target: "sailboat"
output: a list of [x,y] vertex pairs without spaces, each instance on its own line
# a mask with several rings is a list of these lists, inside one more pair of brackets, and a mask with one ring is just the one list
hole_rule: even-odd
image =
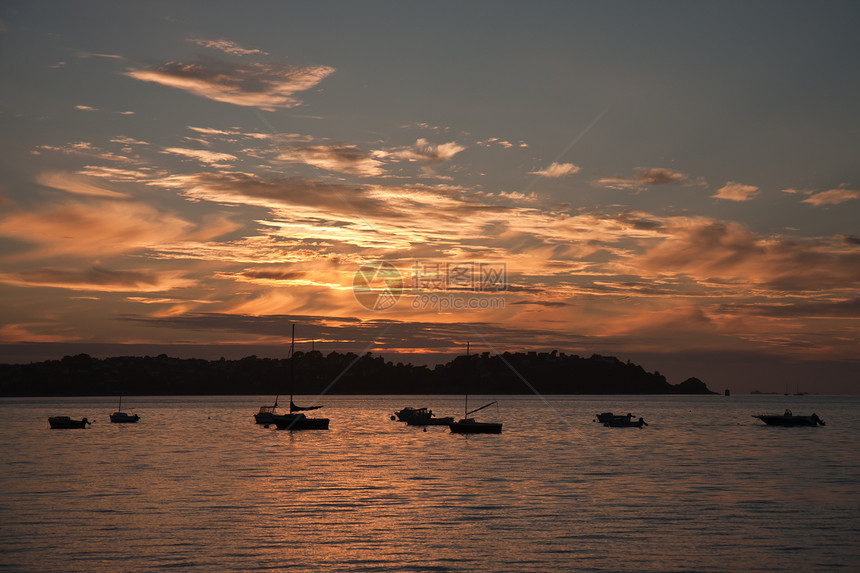
[[[294,350],[295,326],[293,323],[292,328],[292,336],[290,352],[290,410],[288,414],[272,414],[272,421],[279,430],[325,429],[329,429],[329,418],[310,418],[301,412],[319,409],[323,406],[300,407],[296,405],[293,399],[293,394],[295,374],[295,359]],[[277,405],[277,399],[275,405]]]
[[140,417],[138,414],[129,414],[122,411],[122,397],[120,394],[118,408],[116,412],[110,414],[109,416],[111,423],[135,423],[139,421]]
[[[452,433],[469,434],[485,433],[490,434],[500,434],[502,430],[502,424],[494,422],[479,422],[474,419],[469,417],[469,415],[484,409],[497,403],[497,401],[494,401],[472,410],[468,410],[468,390],[465,395],[464,418],[448,425]],[[469,359],[469,344],[467,341],[467,364]]]

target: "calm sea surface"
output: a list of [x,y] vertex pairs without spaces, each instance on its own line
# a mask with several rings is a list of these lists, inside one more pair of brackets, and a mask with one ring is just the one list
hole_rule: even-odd
[[[117,408],[113,398],[0,398],[0,569],[11,571],[146,571],[177,567],[198,571],[294,570],[299,571],[807,571],[860,571],[860,397],[800,396],[667,397],[611,396],[500,397],[501,404],[478,413],[479,420],[504,422],[502,435],[455,436],[445,427],[415,428],[388,418],[405,405],[430,407],[439,415],[462,415],[461,397],[326,397],[320,414],[332,419],[330,431],[283,432],[254,425],[252,414],[272,397],[245,397],[125,397],[124,410],[142,415],[138,425],[109,424],[108,414]],[[818,413],[828,424],[817,428],[769,428],[750,416],[757,413],[780,412],[788,407],[798,414]],[[649,427],[612,430],[592,421],[595,414],[606,410],[643,416]],[[87,430],[49,430],[49,415],[85,416],[96,422]]]

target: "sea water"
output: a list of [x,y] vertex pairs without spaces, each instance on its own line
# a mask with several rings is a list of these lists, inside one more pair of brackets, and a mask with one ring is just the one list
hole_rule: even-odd
[[[502,435],[455,435],[445,427],[410,427],[389,417],[403,406],[429,407],[438,415],[462,416],[462,396],[323,397],[324,408],[310,414],[331,418],[329,431],[281,431],[253,424],[253,414],[273,397],[124,397],[122,409],[142,415],[138,424],[110,424],[108,414],[117,408],[115,398],[0,398],[0,569],[11,571],[153,571],[176,567],[197,571],[562,571],[860,571],[860,397],[780,396],[513,396],[469,398],[474,407],[496,398],[500,403],[475,415],[479,420],[504,422]],[[751,415],[788,409],[798,414],[818,413],[826,427],[768,428]],[[603,410],[645,418],[645,428],[607,428],[592,420]],[[52,415],[86,416],[95,422],[86,430],[50,430],[46,419]]]

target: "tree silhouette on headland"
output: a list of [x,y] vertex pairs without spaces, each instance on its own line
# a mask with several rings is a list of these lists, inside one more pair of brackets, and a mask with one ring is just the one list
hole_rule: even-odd
[[[327,355],[314,351],[294,353],[298,394],[320,394],[337,378],[337,382],[327,391],[333,394],[460,394],[467,383],[471,394],[531,394],[532,388],[542,394],[713,394],[700,379],[692,378],[673,386],[658,372],[648,373],[640,365],[597,354],[584,358],[555,351],[548,353],[526,352],[461,356],[432,368],[388,361],[379,356],[332,352]],[[137,357],[126,356],[98,359],[83,353],[58,360],[27,364],[0,365],[0,396],[138,395],[243,395],[283,393],[287,387],[290,359],[261,358],[250,356],[237,360],[174,359],[166,355]]]

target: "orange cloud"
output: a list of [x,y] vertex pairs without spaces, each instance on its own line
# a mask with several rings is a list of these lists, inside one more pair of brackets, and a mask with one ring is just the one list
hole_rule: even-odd
[[427,161],[433,163],[450,160],[456,154],[467,148],[454,142],[449,142],[441,144],[432,144],[423,138],[419,138],[413,146],[389,152],[391,156],[410,161]]
[[300,163],[331,171],[347,173],[363,177],[379,176],[383,173],[382,162],[375,158],[369,153],[354,145],[336,145],[308,145],[287,147],[278,155],[277,159],[291,163]]
[[685,174],[672,170],[664,168],[640,168],[636,168],[636,175],[632,177],[626,177],[618,176],[607,178],[599,179],[598,184],[613,189],[636,189],[656,185],[680,185],[688,183],[689,179]]
[[96,197],[120,199],[127,199],[131,197],[127,194],[114,191],[92,184],[88,178],[80,175],[75,175],[63,172],[43,172],[37,176],[36,180],[39,184],[56,189],[79,195],[83,195]]
[[268,55],[268,53],[258,49],[244,49],[234,42],[224,39],[212,40],[208,40],[201,38],[192,38],[187,41],[203,47],[219,50],[227,54],[241,56],[256,54],[264,55]]
[[176,288],[186,288],[194,285],[195,281],[181,277],[180,271],[170,271],[110,270],[96,263],[91,268],[82,271],[78,270],[47,268],[27,270],[14,273],[0,273],[0,282],[17,286],[62,288],[76,290],[91,290],[105,292],[153,292],[170,290]]
[[257,63],[244,65],[212,60],[206,63],[184,64],[180,62],[170,62],[158,68],[146,69],[132,69],[125,74],[136,79],[183,90],[198,96],[213,100],[241,106],[257,107],[267,111],[298,106],[302,102],[294,94],[313,88],[335,71],[333,67],[321,66],[309,66],[305,67]]
[[230,154],[214,152],[205,150],[182,148],[165,148],[163,153],[169,153],[195,159],[203,163],[214,165],[222,164],[237,160],[236,156]]
[[236,229],[235,225],[225,225],[223,220],[213,221],[211,229],[201,228],[175,215],[154,209],[143,204],[127,201],[67,201],[45,205],[36,210],[29,211],[20,209],[5,213],[0,219],[0,235],[12,238],[36,247],[15,255],[6,255],[5,260],[34,260],[56,256],[76,256],[99,257],[147,249],[155,249],[194,238],[205,239]]
[[750,185],[745,185],[734,182],[728,182],[711,197],[741,202],[751,199],[758,193],[759,189],[758,187]]
[[812,194],[808,198],[803,200],[802,202],[811,204],[815,206],[839,204],[851,200],[860,199],[860,190],[856,190],[848,189],[845,185],[838,188]]
[[570,163],[562,163],[554,162],[549,166],[542,169],[529,172],[531,174],[539,175],[543,177],[552,178],[558,178],[577,173],[581,171],[581,167],[575,165]]

